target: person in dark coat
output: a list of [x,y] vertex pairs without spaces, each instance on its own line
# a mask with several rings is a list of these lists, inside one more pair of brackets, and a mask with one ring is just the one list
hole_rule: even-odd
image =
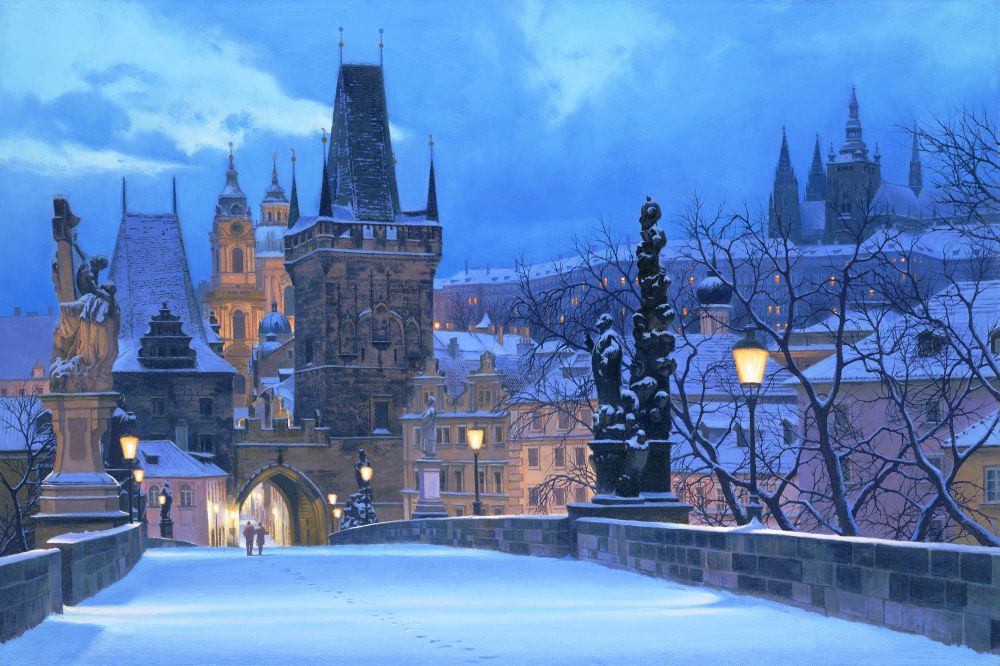
[[262,551],[265,541],[266,531],[262,523],[258,523],[255,531],[256,535],[256,543],[258,550],[258,555],[262,555]]
[[254,540],[256,530],[249,519],[242,531],[246,544],[246,553],[248,556],[252,555]]

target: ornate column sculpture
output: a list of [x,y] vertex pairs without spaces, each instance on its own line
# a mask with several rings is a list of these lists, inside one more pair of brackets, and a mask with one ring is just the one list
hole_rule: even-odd
[[678,501],[670,491],[670,380],[676,364],[670,356],[676,344],[670,329],[674,314],[668,302],[669,279],[660,264],[660,253],[666,242],[665,234],[657,225],[661,215],[660,206],[647,197],[640,214],[641,242],[637,248],[637,262],[640,304],[632,319],[635,350],[630,366],[630,379],[628,388],[621,387],[622,339],[612,327],[612,318],[604,313],[596,322],[598,337],[596,342],[587,336],[586,342],[592,356],[592,367],[599,405],[594,415],[594,440],[589,443],[596,480],[596,493],[591,503],[571,503],[567,508],[572,519],[588,516],[627,519],[686,523],[691,506]]
[[109,265],[105,256],[87,256],[77,243],[76,227],[81,220],[72,213],[67,199],[58,196],[54,201],[53,236],[57,247],[52,266],[53,283],[60,306],[60,322],[55,332],[50,373],[50,393],[41,397],[43,405],[52,413],[52,423],[57,439],[54,469],[43,482],[39,513],[35,514],[37,541],[42,543],[52,536],[73,531],[104,529],[126,523],[127,515],[119,509],[118,484],[105,470],[100,442],[120,395],[112,391],[112,366],[116,358],[120,315],[113,284],[100,282],[99,275]]

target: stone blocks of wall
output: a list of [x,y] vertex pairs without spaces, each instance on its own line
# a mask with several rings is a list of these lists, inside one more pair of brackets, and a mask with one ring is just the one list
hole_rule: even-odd
[[103,531],[64,534],[48,540],[47,545],[61,551],[62,589],[62,602],[68,605],[75,605],[124,577],[141,557],[145,547],[145,536],[141,524],[130,524]]
[[492,550],[513,554],[549,557],[564,557],[572,552],[568,520],[565,516],[471,517],[423,519],[388,522],[348,529],[330,535],[330,544],[420,543]]
[[42,622],[50,612],[62,613],[61,553],[57,548],[25,552],[0,558],[0,643],[7,641]]
[[742,531],[735,529],[594,519],[575,521],[578,558],[691,584],[701,584],[774,599],[830,615],[924,635],[940,642],[966,645],[981,651],[1000,650],[1000,550],[969,546],[899,542],[764,530]]

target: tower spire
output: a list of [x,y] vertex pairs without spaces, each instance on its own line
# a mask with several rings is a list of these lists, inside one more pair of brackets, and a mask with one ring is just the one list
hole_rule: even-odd
[[229,169],[231,170],[235,169],[234,163],[233,146],[233,141],[228,142],[229,150],[228,158],[229,160]]
[[122,221],[124,222],[127,213],[126,192],[126,179],[123,175],[122,179],[121,200],[121,209]]
[[434,146],[433,135],[429,135],[429,143],[430,163],[428,187],[426,215],[427,220],[439,221],[439,217],[436,194],[436,187],[433,150]]
[[323,161],[321,191],[320,197],[319,212],[319,216],[329,217],[333,217],[332,204],[332,199],[328,171],[328,165],[326,155],[326,150],[327,136],[324,128],[322,136],[323,152]]
[[380,37],[379,44],[379,65],[381,69],[383,66],[383,52],[384,48],[383,35],[383,29],[379,27],[379,33]]
[[176,177],[172,177],[172,208],[173,214],[176,218],[178,212],[177,209],[177,198]]
[[296,223],[299,217],[299,205],[297,191],[295,164],[296,160],[294,148],[291,148],[292,180],[289,210],[287,227],[292,228]]
[[344,30],[343,26],[338,28],[340,34],[339,45],[339,59],[340,65],[343,65],[343,57],[344,41],[343,34]]
[[272,185],[278,185],[278,177],[276,167],[276,160],[277,156],[276,153],[272,153]]
[[868,155],[867,147],[862,138],[862,127],[859,116],[859,106],[856,94],[856,89],[852,85],[852,91],[849,103],[849,113],[845,128],[845,144],[840,148],[840,153],[851,158],[857,158],[863,160],[867,160]]
[[817,133],[815,142],[813,155],[808,177],[805,201],[824,201],[826,189],[826,175],[822,161],[819,134]]
[[779,155],[779,159],[777,167],[777,172],[791,171],[792,169],[787,141],[786,130],[785,125],[782,128],[782,140]]
[[915,196],[919,196],[922,189],[922,167],[920,158],[919,131],[918,126],[914,123],[913,132],[911,159],[909,165],[909,173],[908,184]]

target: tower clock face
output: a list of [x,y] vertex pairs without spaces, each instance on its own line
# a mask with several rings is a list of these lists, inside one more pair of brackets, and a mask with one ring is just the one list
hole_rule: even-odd
[[238,215],[242,214],[242,207],[238,204],[233,204],[230,208],[230,212],[234,215]]
[[240,222],[235,222],[230,225],[230,230],[233,235],[240,235],[243,230],[243,226]]

